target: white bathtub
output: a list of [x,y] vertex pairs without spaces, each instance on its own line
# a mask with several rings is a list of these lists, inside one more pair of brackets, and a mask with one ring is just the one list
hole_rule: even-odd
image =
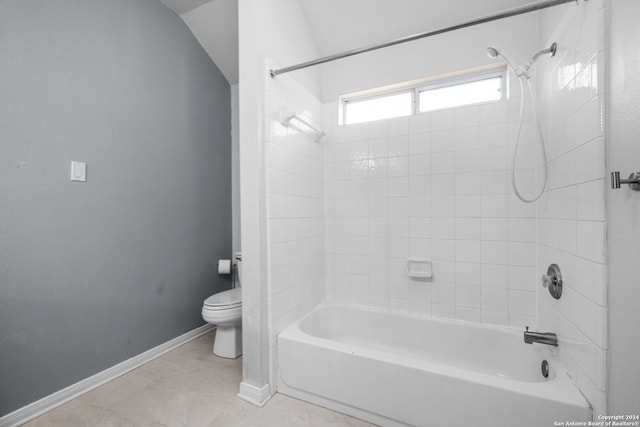
[[[522,332],[506,328],[485,326],[468,322],[419,318],[362,307],[343,305],[322,305],[281,333],[278,338],[279,392],[337,410],[383,426],[488,426],[495,427],[511,425],[536,427],[553,426],[555,422],[591,420],[591,409],[554,357],[554,349],[545,345],[524,343]],[[541,373],[541,363],[544,359],[550,363],[550,375],[545,379]]]

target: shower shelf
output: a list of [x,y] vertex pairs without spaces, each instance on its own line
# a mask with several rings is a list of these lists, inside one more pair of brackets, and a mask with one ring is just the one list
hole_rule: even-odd
[[285,127],[293,129],[312,138],[317,141],[322,137],[326,135],[325,131],[313,125],[308,121],[302,117],[297,114],[292,114],[280,122]]

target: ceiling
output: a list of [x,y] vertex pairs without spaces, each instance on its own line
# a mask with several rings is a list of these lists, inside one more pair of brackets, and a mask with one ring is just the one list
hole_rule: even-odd
[[[298,0],[320,55],[325,56],[422,32],[441,28],[532,3],[531,0],[332,0]],[[238,0],[161,0],[181,16],[231,84],[238,83]]]
[[172,9],[183,19],[208,54],[216,64],[229,83],[234,84],[238,83],[238,0],[162,0],[162,2]]

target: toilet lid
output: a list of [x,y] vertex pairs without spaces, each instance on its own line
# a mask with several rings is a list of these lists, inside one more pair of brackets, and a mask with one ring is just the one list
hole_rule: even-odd
[[205,300],[204,305],[210,307],[220,307],[230,308],[239,306],[242,304],[241,295],[241,288],[236,288],[217,293],[209,297]]

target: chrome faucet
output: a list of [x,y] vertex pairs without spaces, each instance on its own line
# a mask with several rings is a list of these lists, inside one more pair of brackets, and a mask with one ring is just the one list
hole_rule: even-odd
[[558,346],[558,342],[557,335],[554,333],[529,332],[529,328],[527,325],[524,335],[524,343],[531,344],[535,342],[548,345]]

